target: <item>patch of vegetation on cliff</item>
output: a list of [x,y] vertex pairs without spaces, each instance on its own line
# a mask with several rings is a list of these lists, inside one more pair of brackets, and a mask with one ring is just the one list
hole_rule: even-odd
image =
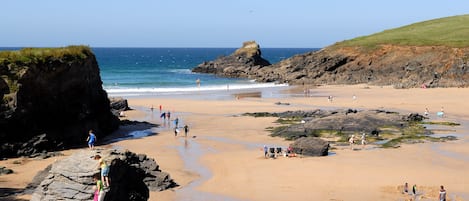
[[460,47],[469,47],[469,22],[469,15],[460,15],[421,22],[397,28],[366,36],[359,37],[334,44],[334,47],[348,47],[355,46],[362,47],[366,49],[373,49],[380,45],[387,44],[409,46],[437,46]]
[[51,62],[57,61],[61,63],[70,63],[79,60],[85,59],[92,54],[91,49],[87,46],[67,46],[69,47],[53,48],[25,48],[20,50],[14,51],[0,51],[0,68],[1,78],[4,79],[8,86],[10,93],[16,92],[18,87],[17,84],[19,78],[26,70],[29,66],[37,64],[47,64]]

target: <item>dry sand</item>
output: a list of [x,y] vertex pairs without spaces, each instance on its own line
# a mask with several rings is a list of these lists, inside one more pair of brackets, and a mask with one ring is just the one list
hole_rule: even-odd
[[[469,88],[423,89],[394,89],[390,87],[357,85],[353,86],[327,86],[311,88],[311,97],[296,96],[285,98],[258,98],[252,97],[227,99],[223,100],[180,98],[132,98],[128,100],[131,107],[139,109],[126,112],[127,119],[142,120],[164,125],[159,117],[158,105],[162,105],[164,111],[172,111],[172,118],[178,117],[183,125],[187,123],[190,127],[189,137],[184,137],[182,132],[176,138],[172,129],[168,125],[152,130],[158,134],[144,138],[120,141],[104,146],[123,148],[139,153],[144,153],[156,160],[162,170],[170,173],[172,178],[181,186],[174,189],[161,192],[152,192],[149,200],[332,200],[408,200],[413,196],[401,194],[402,185],[406,182],[411,186],[417,184],[419,193],[418,200],[436,200],[439,186],[444,185],[451,200],[469,200],[469,138],[466,134],[469,127]],[[366,108],[423,113],[428,107],[431,120],[460,122],[464,125],[453,128],[461,139],[453,142],[405,145],[397,149],[369,149],[355,151],[345,148],[337,147],[334,155],[326,157],[305,157],[265,159],[261,150],[262,145],[287,147],[291,142],[278,138],[270,137],[265,128],[275,125],[274,118],[258,118],[238,116],[246,112],[271,112],[293,110],[304,110],[341,107],[362,109]],[[13,169],[16,173],[11,176],[0,176],[0,188],[24,188],[35,173],[58,158],[53,158],[42,161],[33,161],[19,165],[12,164],[16,159],[0,161],[0,165]],[[447,117],[442,119],[435,116],[443,108]],[[329,95],[335,97],[331,103],[326,99]],[[301,95],[303,89],[290,91]],[[279,101],[291,105],[275,105]],[[150,108],[152,104],[155,108],[152,115]]]

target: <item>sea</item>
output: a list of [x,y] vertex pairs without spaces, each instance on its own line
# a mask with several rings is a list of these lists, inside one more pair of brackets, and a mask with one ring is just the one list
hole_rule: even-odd
[[[205,61],[210,61],[222,56],[226,56],[232,54],[237,48],[95,48],[91,47],[96,56],[100,70],[100,75],[103,82],[103,87],[110,96],[121,96],[125,97],[134,96],[177,95],[182,95],[196,92],[200,93],[207,92],[232,90],[230,91],[243,90],[249,90],[265,88],[274,88],[285,87],[285,84],[273,83],[258,83],[252,80],[235,78],[226,78],[210,74],[203,74],[190,72],[193,68]],[[262,57],[272,63],[276,63],[291,56],[317,50],[317,48],[262,48]],[[3,50],[16,50],[21,48],[0,48]],[[196,85],[196,80],[200,80],[200,86]]]

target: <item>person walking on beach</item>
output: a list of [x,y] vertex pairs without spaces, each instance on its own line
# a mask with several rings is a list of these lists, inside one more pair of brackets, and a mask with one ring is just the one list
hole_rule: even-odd
[[178,128],[179,119],[177,117],[174,121],[175,127]]
[[364,133],[366,132],[362,133],[361,140],[362,149],[364,149],[367,142],[366,141],[366,133]]
[[86,140],[88,143],[89,149],[92,150],[94,149],[94,146],[97,139],[94,133],[93,134],[93,130],[89,130],[89,134]]
[[351,150],[353,150],[353,146],[355,141],[354,137],[356,136],[352,135],[351,136],[349,139],[349,142]]
[[184,126],[185,137],[187,137],[188,131],[189,133],[189,128],[187,124],[185,125]]
[[177,127],[174,129],[174,134],[176,138],[179,132],[179,129]]
[[263,147],[264,153],[264,157],[267,158],[268,150],[268,148],[265,144]]
[[440,186],[439,197],[439,201],[446,201],[446,190],[445,190],[443,185]]

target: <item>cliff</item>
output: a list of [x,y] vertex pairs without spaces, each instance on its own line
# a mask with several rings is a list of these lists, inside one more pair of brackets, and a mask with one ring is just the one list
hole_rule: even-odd
[[[261,82],[279,82],[293,84],[354,84],[365,83],[375,85],[392,85],[397,88],[428,87],[469,87],[469,81],[469,29],[469,15],[462,15],[426,21],[374,34],[340,42],[316,52],[311,52],[291,57],[273,65],[253,67],[234,62],[239,67],[233,68],[227,59],[225,63],[217,62],[206,62],[193,70],[194,72],[215,73],[222,76],[248,78]],[[218,64],[218,68],[209,68],[213,63]],[[201,66],[208,70],[202,71],[196,70]]]
[[271,66],[265,67],[257,72],[257,75],[250,77],[262,82],[269,82],[273,81],[286,82],[292,84],[353,84],[366,83],[374,85],[392,85],[397,88],[410,88],[419,87],[423,85],[427,87],[465,87],[469,86],[469,48],[457,48],[441,46],[410,46],[388,45],[380,45],[372,50],[364,50],[360,47],[329,47],[316,52],[312,52],[292,57]]
[[265,66],[271,65],[270,63],[261,56],[261,51],[259,45],[254,41],[247,41],[249,42],[244,42],[242,47],[238,49],[232,54],[228,56],[224,56],[220,57],[213,61],[207,61],[200,64],[192,70],[192,72],[203,73],[211,73],[227,77],[241,77],[246,78],[251,76],[251,73],[255,72]]
[[[0,106],[0,126],[1,156],[29,155],[38,152],[55,150],[78,144],[83,145],[87,136],[87,131],[91,129],[96,130],[98,139],[114,130],[118,127],[118,120],[110,111],[110,104],[106,93],[102,88],[102,82],[100,77],[98,64],[94,55],[88,47],[80,46],[72,46],[64,48],[42,48],[34,49],[30,48],[17,51],[0,52],[0,95],[3,101]],[[31,141],[34,137],[40,135],[40,141]]]

